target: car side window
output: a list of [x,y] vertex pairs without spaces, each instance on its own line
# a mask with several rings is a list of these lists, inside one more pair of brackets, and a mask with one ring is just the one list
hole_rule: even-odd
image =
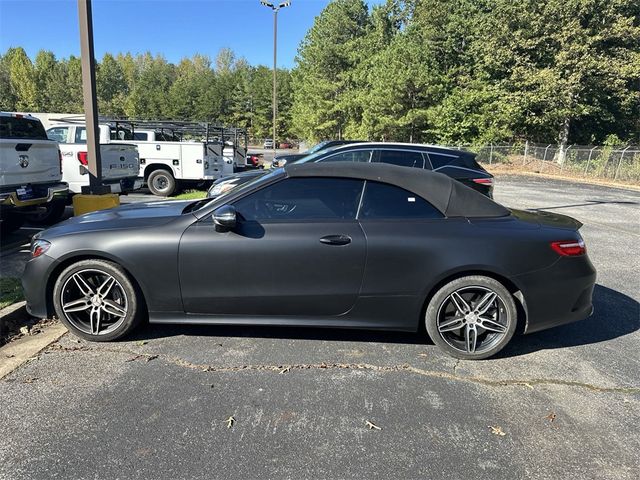
[[73,143],[80,144],[87,144],[86,128],[82,127],[76,127],[75,132],[75,142]]
[[68,143],[67,139],[68,131],[68,127],[54,127],[46,131],[47,138],[56,142],[64,144]]
[[233,205],[240,216],[246,221],[277,220],[289,221],[304,220],[342,220],[355,219],[364,183],[362,180],[338,178],[289,178],[264,188],[237,201]]
[[410,151],[392,150],[380,150],[378,162],[394,165],[417,168],[424,168],[424,159],[422,153]]
[[428,152],[428,156],[434,170],[441,167],[445,166],[453,161],[458,158],[457,156],[447,155],[432,152]]
[[418,195],[396,186],[379,182],[367,181],[366,183],[362,205],[358,217],[360,219],[427,219],[444,218],[443,214],[427,201]]
[[372,150],[358,150],[354,151],[350,151],[339,153],[318,160],[318,162],[361,162],[365,163],[370,161],[372,153]]

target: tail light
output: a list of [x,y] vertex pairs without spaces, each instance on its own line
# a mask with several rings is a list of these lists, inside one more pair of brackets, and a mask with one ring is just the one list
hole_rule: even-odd
[[84,151],[79,151],[77,154],[78,161],[83,165],[86,166],[88,165],[88,152]]
[[557,241],[550,244],[551,248],[557,253],[562,256],[567,256],[571,257],[584,255],[586,252],[586,247],[584,241],[581,239],[577,240]]
[[493,178],[475,178],[477,179],[472,179],[473,182],[478,184],[490,186],[493,186]]
[[62,166],[63,159],[62,158],[62,154],[60,150],[58,148],[59,164],[60,173],[62,176],[63,171]]

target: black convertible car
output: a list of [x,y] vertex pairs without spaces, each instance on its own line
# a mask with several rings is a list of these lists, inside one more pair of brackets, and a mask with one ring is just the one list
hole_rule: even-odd
[[130,205],[72,218],[35,236],[23,280],[29,311],[38,318],[56,314],[73,333],[88,340],[109,341],[129,333],[144,316],[152,323],[176,323],[337,327],[417,331],[423,321],[435,344],[456,358],[483,359],[501,350],[517,331],[531,332],[584,318],[591,313],[595,271],[586,254],[577,220],[561,215],[510,210],[443,174],[382,164],[336,163],[295,165],[276,170],[214,200],[190,202],[171,201]]

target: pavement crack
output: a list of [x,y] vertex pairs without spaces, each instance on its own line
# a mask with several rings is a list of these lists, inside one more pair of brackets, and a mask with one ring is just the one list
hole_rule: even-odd
[[640,394],[640,387],[605,387],[584,382],[547,378],[538,378],[495,380],[476,376],[461,376],[456,373],[461,361],[457,359],[453,369],[453,373],[424,369],[405,364],[380,366],[366,363],[325,363],[273,364],[252,364],[229,366],[221,366],[193,363],[181,358],[158,354],[121,349],[110,349],[85,345],[67,346],[52,343],[47,350],[68,351],[81,351],[114,353],[123,355],[136,356],[140,358],[154,358],[180,367],[203,372],[228,373],[251,371],[273,372],[277,374],[288,373],[297,370],[333,370],[337,369],[350,370],[360,370],[386,373],[405,372],[426,377],[448,380],[492,387],[506,387],[519,386],[532,389],[536,386],[552,385],[579,388],[594,392],[605,393]]

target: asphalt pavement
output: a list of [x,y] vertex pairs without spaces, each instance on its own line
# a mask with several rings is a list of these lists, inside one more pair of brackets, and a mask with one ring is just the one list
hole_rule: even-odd
[[510,207],[548,210],[573,216],[585,224],[581,230],[591,258],[598,271],[594,315],[584,321],[515,339],[497,358],[479,362],[459,361],[446,356],[421,334],[263,327],[145,326],[127,341],[104,344],[87,343],[68,334],[0,382],[0,479],[63,478],[227,478],[314,478],[635,479],[640,465],[640,355],[640,274],[640,192],[527,176],[504,176],[497,178],[496,199]]

